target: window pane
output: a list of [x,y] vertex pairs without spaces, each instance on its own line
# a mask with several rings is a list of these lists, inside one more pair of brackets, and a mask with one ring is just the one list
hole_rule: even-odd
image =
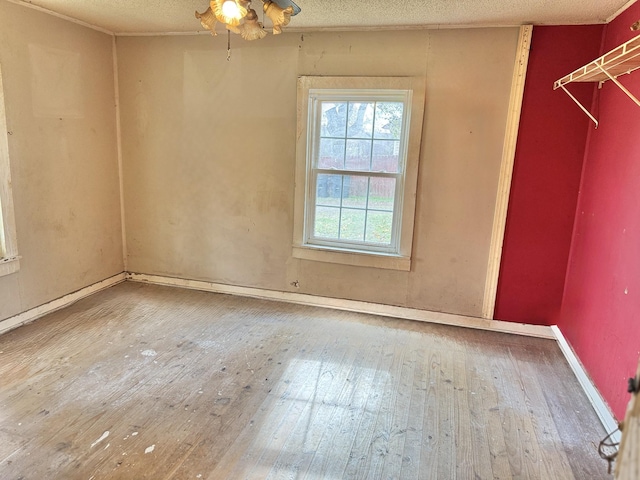
[[371,178],[370,185],[368,209],[393,211],[395,194],[395,188],[396,180],[393,178]]
[[318,168],[337,168],[341,169],[344,168],[345,140],[338,140],[321,138],[320,140],[318,160]]
[[343,196],[342,205],[348,207],[366,208],[368,189],[369,177],[357,176],[344,176]]
[[320,135],[324,137],[345,137],[347,112],[347,102],[322,102],[321,107],[321,131]]
[[363,241],[364,237],[365,218],[366,214],[365,210],[361,210],[343,209],[341,214],[340,237],[341,239]]
[[393,212],[373,212],[369,211],[367,217],[366,240],[367,242],[384,244],[391,244],[391,236],[393,217]]
[[346,157],[345,168],[350,170],[369,171],[371,163],[371,140],[352,140],[350,139],[346,141]]
[[398,173],[399,153],[399,146],[400,142],[395,140],[373,140],[372,171],[381,171],[393,173]]
[[316,205],[329,206],[340,206],[340,201],[342,194],[342,175],[336,175],[320,174],[317,176],[316,197]]
[[347,138],[372,138],[373,125],[374,103],[367,103],[349,102],[349,112],[348,119]]
[[314,230],[314,236],[319,237],[333,239],[337,239],[338,237],[340,216],[340,208],[316,206],[316,210]]
[[[305,170],[304,195],[297,188],[296,202],[304,200],[304,221],[296,223],[296,241],[305,246],[321,249],[342,249],[383,255],[398,252],[398,246],[402,244],[400,226],[408,230],[413,219],[411,215],[405,226],[401,226],[404,178],[407,162],[407,133],[402,129],[408,126],[407,115],[412,107],[406,102],[412,95],[404,88],[407,82],[380,82],[380,88],[363,89],[351,87],[351,82],[344,88],[329,88],[305,78],[305,85],[310,88],[307,100],[299,102],[299,111],[307,117]],[[298,178],[302,178],[302,151],[296,169]],[[397,84],[398,88],[388,88]]]
[[375,125],[374,138],[387,139],[399,139],[401,133],[404,104],[400,102],[377,102],[375,112]]

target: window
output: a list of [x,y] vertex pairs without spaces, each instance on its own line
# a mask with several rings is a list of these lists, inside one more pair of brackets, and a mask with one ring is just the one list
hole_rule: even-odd
[[424,80],[412,78],[310,77],[300,77],[299,82],[299,105],[294,256],[307,259],[405,270],[409,269],[415,202],[415,195],[424,99]]
[[11,187],[6,119],[4,105],[4,98],[2,80],[2,73],[0,69],[0,275],[4,275],[12,273],[19,269],[19,259],[17,248],[15,225]]

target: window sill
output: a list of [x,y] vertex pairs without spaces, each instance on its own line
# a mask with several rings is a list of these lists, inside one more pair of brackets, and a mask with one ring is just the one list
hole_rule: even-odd
[[8,258],[4,259],[0,259],[0,276],[8,275],[14,273],[18,271],[20,267],[20,256],[16,257]]
[[410,271],[411,263],[410,257],[375,253],[362,253],[354,251],[335,250],[324,248],[293,246],[293,258],[348,265],[377,268],[384,269],[406,271]]

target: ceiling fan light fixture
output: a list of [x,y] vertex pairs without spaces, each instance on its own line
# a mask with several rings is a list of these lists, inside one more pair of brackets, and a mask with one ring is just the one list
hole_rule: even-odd
[[244,40],[250,41],[264,38],[267,34],[263,27],[262,23],[258,22],[258,16],[255,10],[249,9],[248,13],[244,20],[244,23],[238,27],[238,32]]
[[271,0],[264,0],[263,9],[265,14],[271,21],[273,25],[273,33],[274,35],[282,33],[282,27],[288,25],[294,10],[292,6],[290,6],[283,8]]
[[[195,16],[199,19],[203,28],[210,31],[212,35],[216,35],[215,28],[217,22],[221,22],[228,31],[241,35],[243,39],[250,41],[267,37],[267,32],[262,23],[258,21],[258,15],[255,10],[251,8],[251,0],[210,0],[210,6],[204,13],[195,12]],[[282,33],[282,28],[290,23],[291,16],[300,13],[300,7],[291,0],[262,0],[264,15],[271,21],[274,35]],[[230,54],[230,36],[228,42],[228,54]]]
[[210,31],[212,36],[218,36],[215,30],[215,26],[217,22],[217,19],[213,13],[210,6],[204,13],[195,12],[195,17],[199,19],[203,28]]
[[230,26],[234,27],[239,25],[241,20],[247,15],[247,8],[238,0],[211,0],[210,5],[218,21]]

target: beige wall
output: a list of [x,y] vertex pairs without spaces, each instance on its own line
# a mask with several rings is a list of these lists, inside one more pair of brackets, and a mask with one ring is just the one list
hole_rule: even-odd
[[[518,34],[517,28],[427,31],[287,34],[248,44],[234,36],[231,62],[226,61],[226,36],[117,38],[121,94],[126,222],[130,271],[351,299],[480,316],[500,163]],[[298,75],[427,75],[427,101],[421,154],[412,271],[400,272],[292,259],[292,245],[296,116],[296,79]]]
[[4,1],[0,1],[0,61],[4,83],[6,111],[19,253],[22,257],[20,271],[0,278],[0,319],[19,313],[123,271],[115,121],[112,40],[110,36]]

